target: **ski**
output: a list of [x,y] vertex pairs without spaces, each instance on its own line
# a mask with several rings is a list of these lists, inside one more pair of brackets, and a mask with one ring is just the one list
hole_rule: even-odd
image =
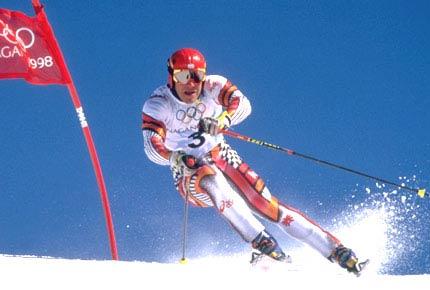
[[354,270],[348,270],[357,276],[358,277],[360,277],[362,273],[362,272],[367,266],[370,262],[370,259],[366,259],[365,261],[361,262],[357,262],[357,263]]
[[266,258],[270,261],[284,263],[291,263],[292,261],[292,260],[291,256],[287,255],[285,257],[283,260],[280,260],[274,259],[258,251],[254,251],[251,253],[251,257],[250,264],[254,266],[256,265],[264,259],[266,259]]

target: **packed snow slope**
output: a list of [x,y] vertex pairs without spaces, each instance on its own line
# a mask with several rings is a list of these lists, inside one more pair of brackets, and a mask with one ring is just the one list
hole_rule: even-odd
[[[356,277],[330,262],[308,246],[304,245],[285,247],[285,251],[292,257],[292,263],[288,264],[273,262],[260,263],[255,268],[249,264],[250,254],[248,250],[225,254],[213,253],[200,244],[199,256],[194,255],[196,251],[188,250],[189,262],[184,265],[179,263],[179,254],[176,250],[166,251],[163,255],[172,256],[168,263],[150,262],[144,258],[140,261],[103,261],[53,258],[47,257],[0,255],[0,289],[106,289],[172,289],[232,289],[237,286],[244,290],[257,289],[324,289],[329,288],[333,290],[358,289],[402,289],[415,290],[428,289],[430,284],[430,271],[427,260],[414,260],[414,253],[420,251],[429,251],[426,247],[428,230],[427,223],[428,211],[417,203],[416,197],[404,195],[396,191],[369,194],[368,201],[352,206],[332,222],[334,234],[344,237],[342,242],[354,249],[360,259],[370,258],[371,262],[361,277]],[[403,275],[397,270],[393,276],[393,269],[400,269],[410,275]]]
[[292,258],[292,263],[264,262],[254,267],[249,264],[250,254],[249,249],[238,251],[231,249],[226,253],[216,253],[205,247],[206,243],[197,242],[199,250],[188,247],[187,251],[188,263],[184,265],[178,262],[180,253],[175,249],[166,248],[160,257],[160,261],[169,256],[168,262],[150,262],[146,257],[138,261],[103,261],[53,258],[47,257],[0,255],[0,289],[74,289],[142,289],[245,289],[324,289],[329,288],[333,290],[358,289],[402,289],[415,290],[428,289],[430,284],[430,270],[427,258],[419,260],[415,255],[428,257],[428,220],[429,212],[426,205],[413,194],[407,195],[396,190],[385,191],[383,185],[377,185],[378,191],[373,193],[370,188],[366,189],[369,196],[364,202],[358,203],[351,202],[351,206],[331,221],[331,230],[336,235],[342,237],[342,241],[354,250],[361,260],[368,258],[372,261],[360,277],[356,277],[320,255],[314,250],[304,244],[283,243],[284,249]]
[[333,265],[327,267],[317,268],[311,265],[285,264],[277,263],[268,268],[262,267],[252,267],[247,261],[247,256],[219,257],[211,257],[190,261],[185,265],[177,263],[164,264],[160,263],[107,261],[71,260],[48,258],[5,256],[0,256],[0,266],[1,276],[0,285],[1,289],[105,289],[147,289],[232,289],[236,286],[246,290],[255,289],[314,289],[329,288],[333,290],[356,289],[412,289],[416,290],[427,289],[430,284],[430,274],[400,276],[376,274],[370,266],[367,272],[358,278],[351,274],[344,272]]

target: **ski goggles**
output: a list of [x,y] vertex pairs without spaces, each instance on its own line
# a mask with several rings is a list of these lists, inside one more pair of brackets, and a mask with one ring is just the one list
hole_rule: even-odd
[[176,69],[174,70],[173,71],[173,80],[182,84],[187,84],[191,79],[198,83],[204,81],[206,77],[206,70],[204,69],[191,70],[189,69]]

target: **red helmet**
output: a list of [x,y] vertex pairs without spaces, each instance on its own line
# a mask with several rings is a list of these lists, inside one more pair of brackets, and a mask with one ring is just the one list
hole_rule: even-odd
[[174,52],[168,60],[168,73],[169,71],[168,83],[171,88],[173,84],[172,75],[174,70],[185,69],[196,70],[200,70],[206,72],[206,62],[204,57],[201,52],[195,49],[191,48],[183,48]]

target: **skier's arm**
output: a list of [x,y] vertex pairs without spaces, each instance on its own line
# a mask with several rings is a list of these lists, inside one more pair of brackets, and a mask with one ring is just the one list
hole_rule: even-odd
[[230,125],[234,125],[238,124],[248,117],[251,112],[251,106],[249,101],[242,93],[237,87],[227,80],[221,90],[218,96],[218,101],[224,108],[228,115],[230,119],[231,123]]
[[216,118],[207,117],[202,119],[199,125],[201,130],[212,135],[217,135],[220,129],[228,129],[230,126],[238,124],[248,117],[252,109],[249,101],[235,85],[234,85],[224,77],[216,75],[212,75],[208,77],[205,85],[207,90],[212,91],[216,102],[223,107],[223,111],[221,115]]
[[164,142],[166,134],[166,130],[164,124],[161,122],[144,113],[143,114],[143,118],[142,129],[144,141],[144,149],[146,154],[150,160],[158,164],[163,165],[170,165],[169,159],[172,152],[165,147]]

